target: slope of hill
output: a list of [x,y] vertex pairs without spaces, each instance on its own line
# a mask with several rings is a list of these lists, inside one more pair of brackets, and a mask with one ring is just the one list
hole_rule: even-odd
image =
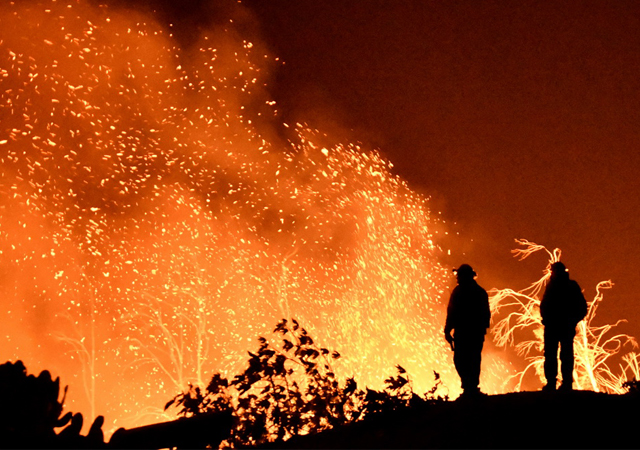
[[463,399],[426,406],[417,411],[413,409],[375,417],[340,428],[313,435],[299,436],[273,447],[284,448],[638,448],[640,444],[637,428],[640,423],[640,398],[635,395],[611,395],[586,391],[567,392],[524,392],[482,397],[477,399]]

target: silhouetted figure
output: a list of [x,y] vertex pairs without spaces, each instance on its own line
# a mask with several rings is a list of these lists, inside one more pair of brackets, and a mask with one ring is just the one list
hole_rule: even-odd
[[454,364],[460,377],[464,396],[480,394],[479,381],[481,366],[481,355],[486,331],[490,324],[490,311],[487,292],[475,280],[476,272],[467,264],[462,264],[455,272],[458,284],[454,289],[451,294],[447,310],[447,315],[445,327],[445,338],[451,346],[454,352]]
[[560,345],[560,354],[562,381],[561,390],[572,390],[573,378],[574,360],[573,343],[576,332],[576,325],[587,315],[587,303],[580,287],[576,281],[570,279],[565,265],[561,262],[556,262],[551,265],[551,277],[546,287],[540,306],[540,311],[544,328],[544,372],[547,383],[543,390],[556,390],[558,370],[557,356]]

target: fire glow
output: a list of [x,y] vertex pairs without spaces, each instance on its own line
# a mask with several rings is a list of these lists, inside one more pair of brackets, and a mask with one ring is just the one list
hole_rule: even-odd
[[[4,339],[0,347],[3,360],[23,359],[31,372],[47,368],[71,386],[66,409],[83,412],[88,420],[101,413],[114,428],[159,421],[164,403],[191,383],[205,383],[214,371],[236,373],[259,335],[267,336],[282,317],[295,317],[324,345],[342,352],[339,373],[377,387],[396,364],[403,364],[414,377],[417,393],[429,389],[436,369],[455,396],[459,384],[441,334],[449,273],[438,263],[437,233],[444,223],[431,215],[427,201],[390,172],[390,164],[374,152],[352,144],[319,144],[329,138],[299,125],[291,128],[293,139],[283,144],[263,138],[251,120],[276,114],[261,81],[272,60],[254,44],[235,37],[234,31],[214,30],[191,49],[179,49],[167,32],[144,16],[119,14],[78,1],[44,1],[18,6],[9,2],[0,13],[0,161],[0,259]],[[502,362],[485,357],[482,386],[488,393],[499,392],[506,368]]]
[[[513,389],[521,391],[527,372],[533,372],[541,384],[545,384],[544,371],[544,331],[539,310],[539,306],[545,287],[551,276],[551,264],[560,260],[561,250],[557,248],[551,251],[541,245],[522,239],[515,239],[519,247],[511,252],[522,261],[537,252],[546,253],[548,260],[542,276],[528,287],[519,291],[511,289],[493,289],[490,294],[490,300],[494,321],[492,331],[496,344],[501,347],[514,345],[519,355],[525,357],[526,367],[512,377],[517,381]],[[604,297],[604,290],[612,288],[614,283],[608,280],[599,282],[595,288],[596,292],[592,300],[588,302],[587,316],[578,324],[574,344],[575,364],[573,378],[576,389],[621,394],[626,392],[625,383],[640,379],[640,356],[634,351],[628,351],[622,355],[623,350],[637,349],[638,345],[633,337],[623,333],[610,334],[624,319],[614,324],[597,325],[595,319],[597,309]],[[617,355],[619,360],[617,370],[613,363]]]

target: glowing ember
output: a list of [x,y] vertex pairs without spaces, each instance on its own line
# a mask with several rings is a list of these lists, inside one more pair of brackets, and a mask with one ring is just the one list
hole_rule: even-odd
[[[430,216],[426,200],[409,189],[378,154],[355,145],[319,144],[329,138],[298,124],[289,144],[277,145],[263,139],[251,120],[275,114],[259,80],[270,61],[254,44],[236,39],[232,32],[217,30],[192,49],[180,50],[161,27],[130,12],[126,17],[76,1],[45,1],[28,5],[5,4],[0,15],[0,82],[1,100],[0,161],[0,265],[2,269],[3,327],[2,360],[21,358],[33,373],[46,367],[71,386],[67,408],[88,415],[105,414],[110,429],[158,420],[165,402],[190,383],[206,382],[213,372],[238,373],[258,335],[270,336],[272,326],[284,317],[296,317],[323,344],[344,354],[338,372],[375,387],[400,363],[411,373],[418,393],[429,389],[436,369],[454,397],[460,386],[441,332],[448,273],[438,264],[439,249],[434,241],[441,223]],[[506,369],[487,355],[483,368],[483,390],[496,393]]]
[[[522,260],[536,252],[543,251],[547,253],[549,260],[541,278],[526,289],[516,291],[508,289],[490,291],[490,303],[495,314],[502,312],[503,316],[492,329],[497,346],[513,345],[517,340],[516,349],[518,354],[526,357],[527,366],[513,378],[517,379],[516,390],[521,390],[526,375],[531,369],[544,385],[543,328],[539,311],[540,300],[545,286],[551,275],[550,264],[560,260],[561,252],[558,248],[552,252],[541,245],[524,240],[515,240],[523,247],[512,252]],[[598,306],[603,299],[603,290],[613,287],[612,281],[602,281],[596,287],[596,293],[592,301],[588,303],[588,312],[586,318],[578,324],[574,347],[575,358],[574,383],[576,388],[611,393],[625,393],[624,382],[640,379],[639,361],[637,353],[629,352],[622,357],[624,364],[617,375],[609,365],[613,356],[617,355],[626,343],[636,348],[637,344],[634,338],[625,334],[607,335],[618,323],[597,326],[593,323]],[[533,333],[533,339],[529,336],[523,339],[523,333]]]

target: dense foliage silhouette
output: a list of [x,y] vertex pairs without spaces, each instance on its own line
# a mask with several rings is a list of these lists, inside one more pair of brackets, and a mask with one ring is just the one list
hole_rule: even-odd
[[[50,372],[44,369],[37,377],[28,374],[22,360],[0,364],[0,394],[4,405],[0,412],[0,434],[2,438],[2,446],[8,448],[105,448],[102,426],[105,419],[101,416],[96,417],[86,437],[79,434],[84,423],[82,414],[68,412],[62,415],[64,401],[66,397],[67,387],[64,388],[63,398],[59,400],[60,390],[60,378],[52,380]],[[55,428],[62,428],[57,434]]]
[[357,421],[369,415],[385,413],[418,405],[447,400],[448,396],[439,394],[442,384],[439,375],[434,372],[436,380],[434,387],[422,397],[414,393],[411,379],[402,366],[396,366],[396,375],[385,379],[385,388],[381,391],[359,388],[354,378],[348,378],[343,382],[339,381],[335,374],[332,363],[341,357],[339,353],[317,345],[308,333],[295,319],[289,320],[283,319],[275,327],[276,342],[271,343],[263,337],[259,337],[259,347],[256,353],[249,352],[248,367],[230,381],[218,373],[213,375],[206,389],[190,385],[187,391],[176,396],[166,404],[165,409],[176,407],[180,416],[189,417],[215,412],[233,411],[234,423],[230,436],[225,443],[231,446],[251,446],[286,440],[293,436],[315,433]]

